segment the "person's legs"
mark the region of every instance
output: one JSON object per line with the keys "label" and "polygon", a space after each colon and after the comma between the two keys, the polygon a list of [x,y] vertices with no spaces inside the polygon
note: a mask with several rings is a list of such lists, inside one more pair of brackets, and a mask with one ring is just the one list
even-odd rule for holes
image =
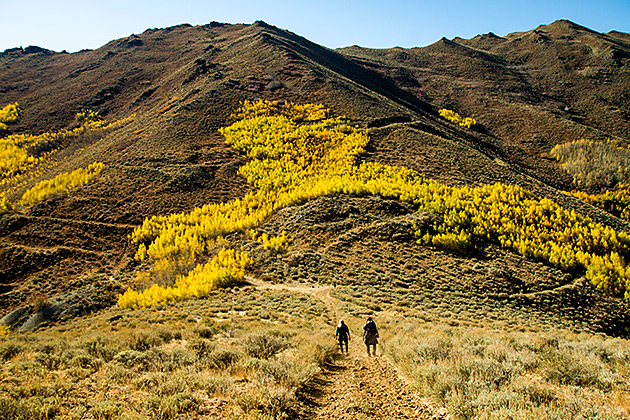
{"label": "person's legs", "polygon": [[343,353],[343,340],[341,339],[339,339],[339,344],[342,355]]}
{"label": "person's legs", "polygon": [[367,352],[368,356],[372,355],[370,353],[370,346],[371,345],[367,344],[366,343]]}
{"label": "person's legs", "polygon": [[[349,345],[348,341],[349,341],[347,338],[343,341],[345,342],[346,354],[347,355],[349,354],[348,349],[348,343]],[[343,354],[343,351],[342,352]]]}

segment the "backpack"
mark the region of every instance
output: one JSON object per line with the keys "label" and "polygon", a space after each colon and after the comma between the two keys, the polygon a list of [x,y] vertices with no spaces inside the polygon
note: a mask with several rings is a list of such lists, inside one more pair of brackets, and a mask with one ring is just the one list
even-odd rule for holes
{"label": "backpack", "polygon": [[376,332],[377,330],[375,323],[373,321],[369,321],[365,323],[364,329],[365,331],[370,332]]}

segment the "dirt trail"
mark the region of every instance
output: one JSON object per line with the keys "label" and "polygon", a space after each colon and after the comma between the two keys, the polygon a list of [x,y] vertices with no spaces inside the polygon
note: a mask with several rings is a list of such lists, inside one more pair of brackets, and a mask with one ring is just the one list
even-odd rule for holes
{"label": "dirt trail", "polygon": [[[353,331],[349,347],[349,355],[337,359],[334,364],[326,367],[322,373],[305,393],[299,417],[303,418],[327,420],[360,419],[449,419],[448,415],[444,409],[436,408],[427,400],[419,396],[391,362],[377,350],[377,356],[368,356],[359,331]],[[249,276],[248,281],[259,289],[285,290],[308,294],[321,300],[334,315],[339,320],[339,312],[336,299],[330,296],[331,286],[323,287],[307,285],[287,285],[267,283]]]}

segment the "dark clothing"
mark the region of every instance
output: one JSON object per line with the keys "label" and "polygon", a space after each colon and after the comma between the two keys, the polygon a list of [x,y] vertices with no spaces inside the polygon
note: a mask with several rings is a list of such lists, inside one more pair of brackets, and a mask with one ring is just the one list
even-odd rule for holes
{"label": "dark clothing", "polygon": [[367,321],[363,327],[364,331],[364,341],[366,345],[376,345],[378,342],[377,338],[378,336],[378,331],[376,326],[373,321]]}
{"label": "dark clothing", "polygon": [[344,343],[345,345],[345,350],[347,355],[348,351],[349,331],[349,330],[347,326],[348,325],[342,324],[341,326],[337,327],[335,334],[339,341],[340,348],[343,355],[344,349]]}
{"label": "dark clothing", "polygon": [[348,326],[344,324],[339,327],[337,327],[335,334],[341,342],[342,339],[347,340],[349,336],[349,331]]}
{"label": "dark clothing", "polygon": [[369,333],[378,334],[378,331],[375,323],[373,322],[375,321],[367,321],[364,326],[363,328],[366,333]]}

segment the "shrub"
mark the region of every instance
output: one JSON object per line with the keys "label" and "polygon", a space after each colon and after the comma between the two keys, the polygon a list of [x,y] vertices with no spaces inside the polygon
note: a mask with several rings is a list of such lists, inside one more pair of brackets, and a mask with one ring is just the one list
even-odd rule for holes
{"label": "shrub", "polygon": [[309,361],[320,367],[330,364],[339,356],[339,350],[337,345],[326,340],[320,337],[322,339],[313,338],[311,342],[299,348],[300,353],[304,360]]}
{"label": "shrub", "polygon": [[150,397],[148,401],[148,405],[155,417],[166,420],[178,418],[181,415],[196,412],[201,403],[201,401],[193,394],[189,392],[183,392],[165,397]]}
{"label": "shrub", "polygon": [[272,386],[264,385],[259,386],[254,389],[249,389],[245,392],[238,395],[236,401],[241,408],[252,417],[275,419],[284,418],[293,410],[296,405],[296,400],[295,391],[281,386]]}
{"label": "shrub", "polygon": [[120,350],[120,344],[114,339],[102,337],[97,337],[88,339],[80,344],[80,347],[84,349],[90,355],[95,358],[99,358],[107,362],[113,359],[113,358]]}
{"label": "shrub", "polygon": [[215,333],[215,332],[213,328],[205,327],[199,327],[194,330],[194,331],[200,338],[207,339],[211,339]]}
{"label": "shrub", "polygon": [[81,351],[71,355],[66,365],[73,367],[78,367],[84,369],[96,370],[103,362],[103,360],[99,358],[96,358],[86,353],[86,352]]}
{"label": "shrub", "polygon": [[172,372],[195,363],[195,358],[190,353],[176,348],[168,351],[160,349],[152,349],[149,353],[151,357],[155,362],[157,368],[163,371],[168,371]]}
{"label": "shrub", "polygon": [[0,344],[0,360],[7,361],[11,359],[23,351],[22,346],[13,342],[6,342]]}
{"label": "shrub", "polygon": [[153,372],[147,373],[133,379],[132,383],[137,389],[147,391],[152,391],[159,388],[166,378],[166,374],[159,372]]}
{"label": "shrub", "polygon": [[39,352],[34,355],[34,362],[40,365],[48,370],[56,370],[60,369],[63,365],[63,359],[60,355],[56,354],[52,354],[44,352]]}
{"label": "shrub", "polygon": [[218,349],[210,354],[208,358],[206,363],[208,367],[221,370],[225,370],[242,358],[242,354],[236,350],[232,349]]}
{"label": "shrub", "polygon": [[280,337],[269,332],[261,332],[257,333],[253,333],[247,336],[244,341],[243,346],[246,355],[260,359],[268,359],[286,347],[285,341]]}
{"label": "shrub", "polygon": [[89,411],[95,420],[112,420],[117,419],[121,412],[122,412],[122,408],[120,402],[106,400],[97,402]]}
{"label": "shrub", "polygon": [[189,379],[189,382],[194,389],[198,389],[206,391],[208,394],[213,395],[222,393],[227,391],[231,389],[232,384],[232,380],[230,376],[211,376],[199,374]]}
{"label": "shrub", "polygon": [[563,169],[571,175],[576,185],[582,188],[611,187],[618,183],[625,183],[630,182],[630,150],[617,142],[610,140],[604,142],[583,139],[555,146],[550,152],[550,155],[559,161]]}
{"label": "shrub", "polygon": [[144,352],[133,350],[124,350],[115,355],[113,361],[128,369],[135,368],[142,371],[146,371],[155,368],[157,363],[150,355]]}
{"label": "shrub", "polygon": [[196,356],[200,359],[205,359],[209,357],[216,347],[215,344],[204,339],[194,339],[188,341],[188,348],[194,352]]}
{"label": "shrub", "polygon": [[0,420],[43,420],[55,418],[59,413],[59,407],[57,403],[50,398],[32,397],[20,400],[16,400],[0,397]]}

